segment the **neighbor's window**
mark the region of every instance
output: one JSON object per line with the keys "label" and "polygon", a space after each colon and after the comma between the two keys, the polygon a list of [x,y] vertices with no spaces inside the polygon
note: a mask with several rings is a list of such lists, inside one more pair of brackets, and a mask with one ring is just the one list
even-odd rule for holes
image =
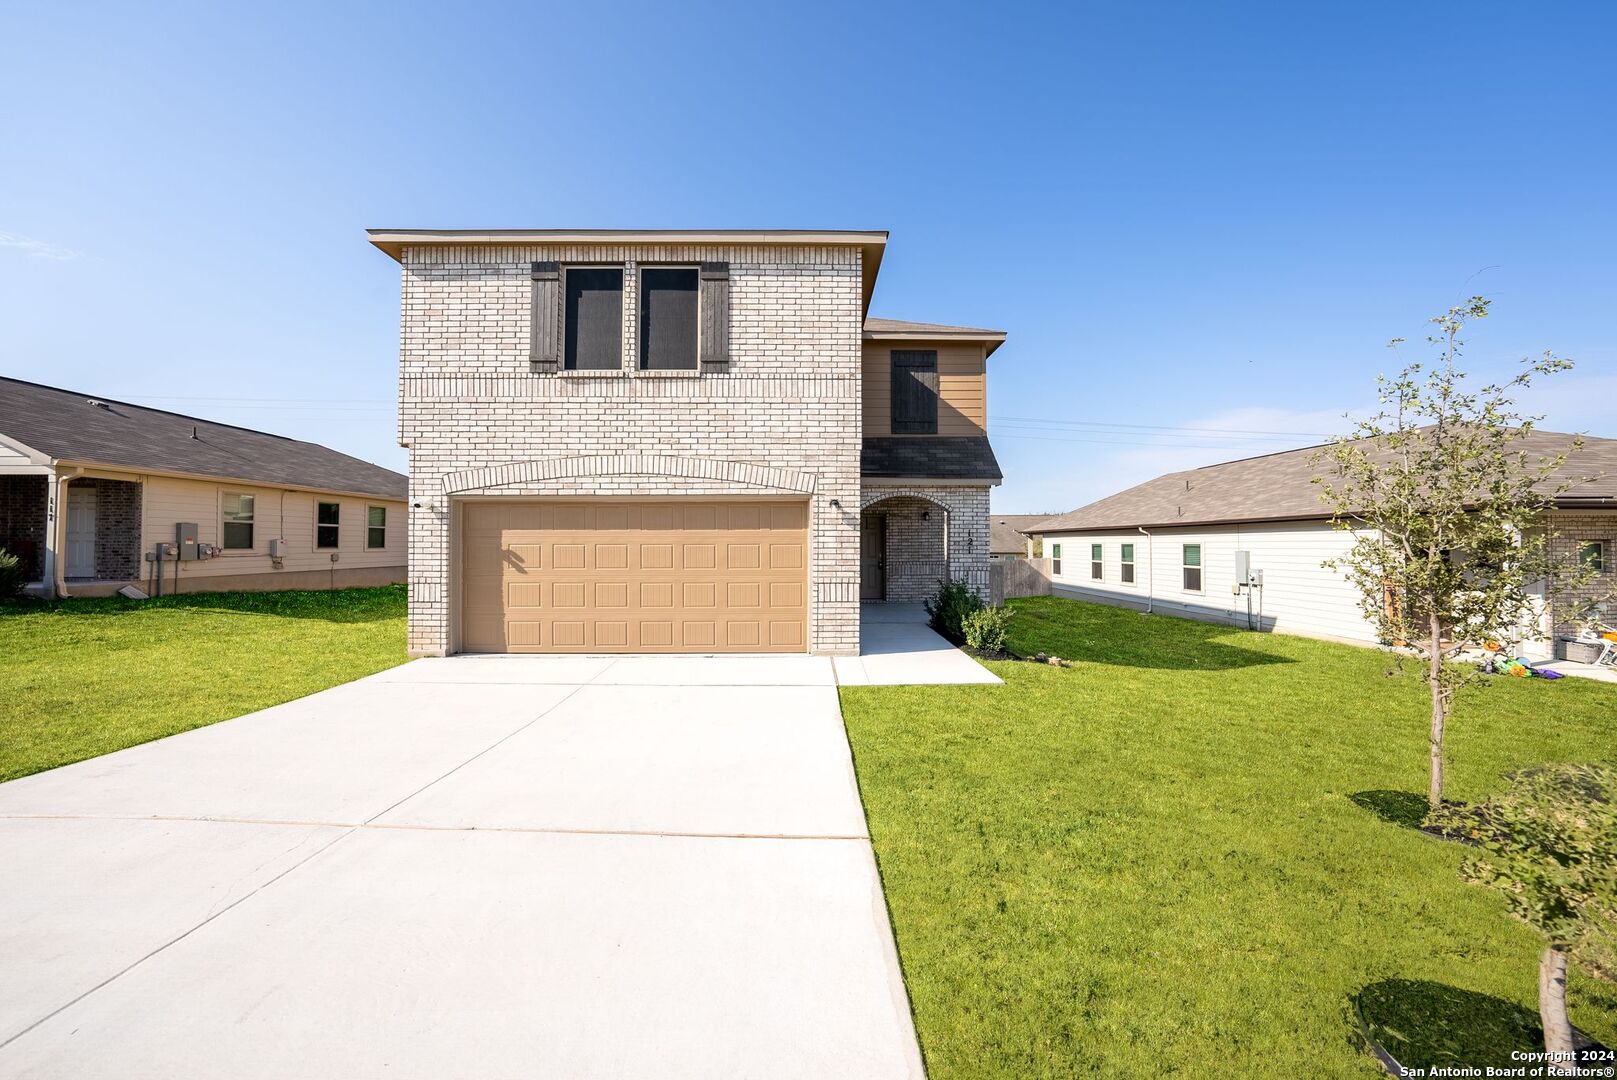
{"label": "neighbor's window", "polygon": [[386,547],[386,508],[381,506],[368,506],[367,511],[367,537],[366,546],[370,549],[380,549]]}
{"label": "neighbor's window", "polygon": [[322,549],[334,549],[339,547],[339,532],[340,504],[333,502],[318,502],[317,506],[316,525],[316,547]]}
{"label": "neighbor's window", "polygon": [[640,274],[639,313],[639,365],[642,370],[696,370],[698,366],[698,305],[699,273],[696,268],[675,268],[653,267],[643,269]]}
{"label": "neighbor's window", "polygon": [[1056,543],[1051,545],[1052,573],[1055,577],[1061,575],[1061,544]]}
{"label": "neighbor's window", "polygon": [[1091,580],[1103,580],[1103,544],[1091,544]]}
{"label": "neighbor's window", "polygon": [[1203,592],[1203,585],[1201,561],[1201,544],[1186,544],[1182,546],[1183,590],[1191,592]]}
{"label": "neighbor's window", "polygon": [[939,394],[938,355],[935,350],[892,350],[891,355],[891,430],[893,434],[936,434],[938,429],[938,402]]}
{"label": "neighbor's window", "polygon": [[222,511],[223,522],[222,535],[222,547],[228,549],[251,550],[254,546],[254,496],[242,494],[227,494],[223,496]]}
{"label": "neighbor's window", "polygon": [[616,370],[622,368],[622,336],[623,270],[618,268],[572,267],[565,270],[564,343],[564,368],[568,370]]}
{"label": "neighbor's window", "polygon": [[1580,566],[1603,572],[1605,568],[1604,541],[1590,541],[1582,544],[1579,549],[1578,560]]}
{"label": "neighbor's window", "polygon": [[1122,584],[1131,584],[1135,583],[1135,572],[1134,545],[1130,543],[1121,544],[1120,568]]}

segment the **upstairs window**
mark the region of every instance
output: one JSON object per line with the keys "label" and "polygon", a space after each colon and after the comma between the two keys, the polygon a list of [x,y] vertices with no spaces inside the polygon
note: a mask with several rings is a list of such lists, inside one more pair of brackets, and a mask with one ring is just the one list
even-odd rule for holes
{"label": "upstairs window", "polygon": [[386,547],[386,507],[380,506],[368,506],[367,511],[367,533],[366,548],[371,549],[381,549]]}
{"label": "upstairs window", "polygon": [[229,550],[252,550],[254,546],[254,523],[255,517],[254,496],[242,494],[225,494],[222,503],[222,548]]}
{"label": "upstairs window", "polygon": [[1103,579],[1103,544],[1091,544],[1091,579],[1098,581]]}
{"label": "upstairs window", "polygon": [[1061,559],[1062,557],[1061,544],[1057,543],[1051,545],[1052,575],[1058,577],[1061,573]]}
{"label": "upstairs window", "polygon": [[934,350],[893,350],[891,354],[891,430],[893,434],[936,434],[938,427],[938,353]]}
{"label": "upstairs window", "polygon": [[1578,555],[1578,562],[1581,567],[1590,568],[1598,572],[1602,572],[1606,569],[1605,546],[1605,541],[1585,541],[1580,544]]}
{"label": "upstairs window", "polygon": [[647,267],[640,272],[639,315],[639,365],[641,370],[696,370],[698,366],[698,317],[699,273],[696,268]]}
{"label": "upstairs window", "polygon": [[335,549],[339,547],[340,504],[333,502],[317,502],[316,547],[320,549]]}
{"label": "upstairs window", "polygon": [[1203,591],[1203,583],[1201,559],[1201,544],[1184,544],[1182,548],[1183,591],[1199,593]]}
{"label": "upstairs window", "polygon": [[619,370],[622,366],[623,269],[619,268],[570,267],[565,270],[564,341],[564,369],[569,370]]}
{"label": "upstairs window", "polygon": [[1120,573],[1122,583],[1132,585],[1135,581],[1135,570],[1134,545],[1130,543],[1121,544]]}

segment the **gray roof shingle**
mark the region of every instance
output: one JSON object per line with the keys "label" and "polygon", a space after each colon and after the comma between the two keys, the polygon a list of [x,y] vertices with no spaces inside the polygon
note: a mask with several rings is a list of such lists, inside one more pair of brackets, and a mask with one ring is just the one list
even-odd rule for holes
{"label": "gray roof shingle", "polygon": [[990,554],[1021,554],[1026,551],[1026,529],[1048,519],[1049,515],[990,515],[990,539],[989,548]]}
{"label": "gray roof shingle", "polygon": [[[1312,461],[1316,446],[1167,474],[1038,524],[1038,533],[1145,527],[1161,527],[1318,518],[1331,516],[1312,479],[1333,466]],[[1594,477],[1592,483],[1581,483],[1562,498],[1563,506],[1617,506],[1617,440],[1584,436],[1583,450],[1570,456],[1558,476],[1570,478]],[[1536,430],[1526,435],[1520,447],[1534,457],[1548,457],[1565,451],[1576,435]]]}
{"label": "gray roof shingle", "polygon": [[861,474],[867,477],[890,478],[909,477],[935,479],[1000,481],[1002,474],[987,438],[978,436],[928,436],[924,437],[868,437],[863,440]]}
{"label": "gray roof shingle", "polygon": [[313,443],[0,376],[0,433],[55,459],[133,469],[204,475],[272,485],[286,485],[405,499],[409,483],[404,475]]}

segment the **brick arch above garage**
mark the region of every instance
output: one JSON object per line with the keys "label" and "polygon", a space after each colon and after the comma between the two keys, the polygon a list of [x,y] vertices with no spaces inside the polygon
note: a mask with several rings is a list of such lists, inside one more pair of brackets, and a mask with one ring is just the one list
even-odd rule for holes
{"label": "brick arch above garage", "polygon": [[569,480],[631,476],[651,476],[747,487],[778,492],[812,495],[816,490],[817,476],[813,473],[721,459],[636,454],[628,455],[557,456],[456,471],[443,476],[443,492],[448,495]]}

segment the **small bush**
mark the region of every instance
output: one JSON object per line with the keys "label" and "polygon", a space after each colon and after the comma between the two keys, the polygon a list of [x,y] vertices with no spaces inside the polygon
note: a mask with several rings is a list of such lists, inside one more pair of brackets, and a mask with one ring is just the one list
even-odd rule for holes
{"label": "small bush", "polygon": [[0,601],[12,600],[20,595],[25,584],[23,572],[18,557],[0,549]]}
{"label": "small bush", "polygon": [[968,615],[983,608],[983,601],[963,581],[948,581],[941,584],[936,592],[925,601],[925,608],[930,618],[930,624],[934,630],[954,641],[961,641],[964,636],[964,621]]}
{"label": "small bush", "polygon": [[968,646],[981,652],[998,653],[1003,651],[1011,615],[1010,610],[1004,607],[983,607],[968,614],[963,621],[963,635]]}

